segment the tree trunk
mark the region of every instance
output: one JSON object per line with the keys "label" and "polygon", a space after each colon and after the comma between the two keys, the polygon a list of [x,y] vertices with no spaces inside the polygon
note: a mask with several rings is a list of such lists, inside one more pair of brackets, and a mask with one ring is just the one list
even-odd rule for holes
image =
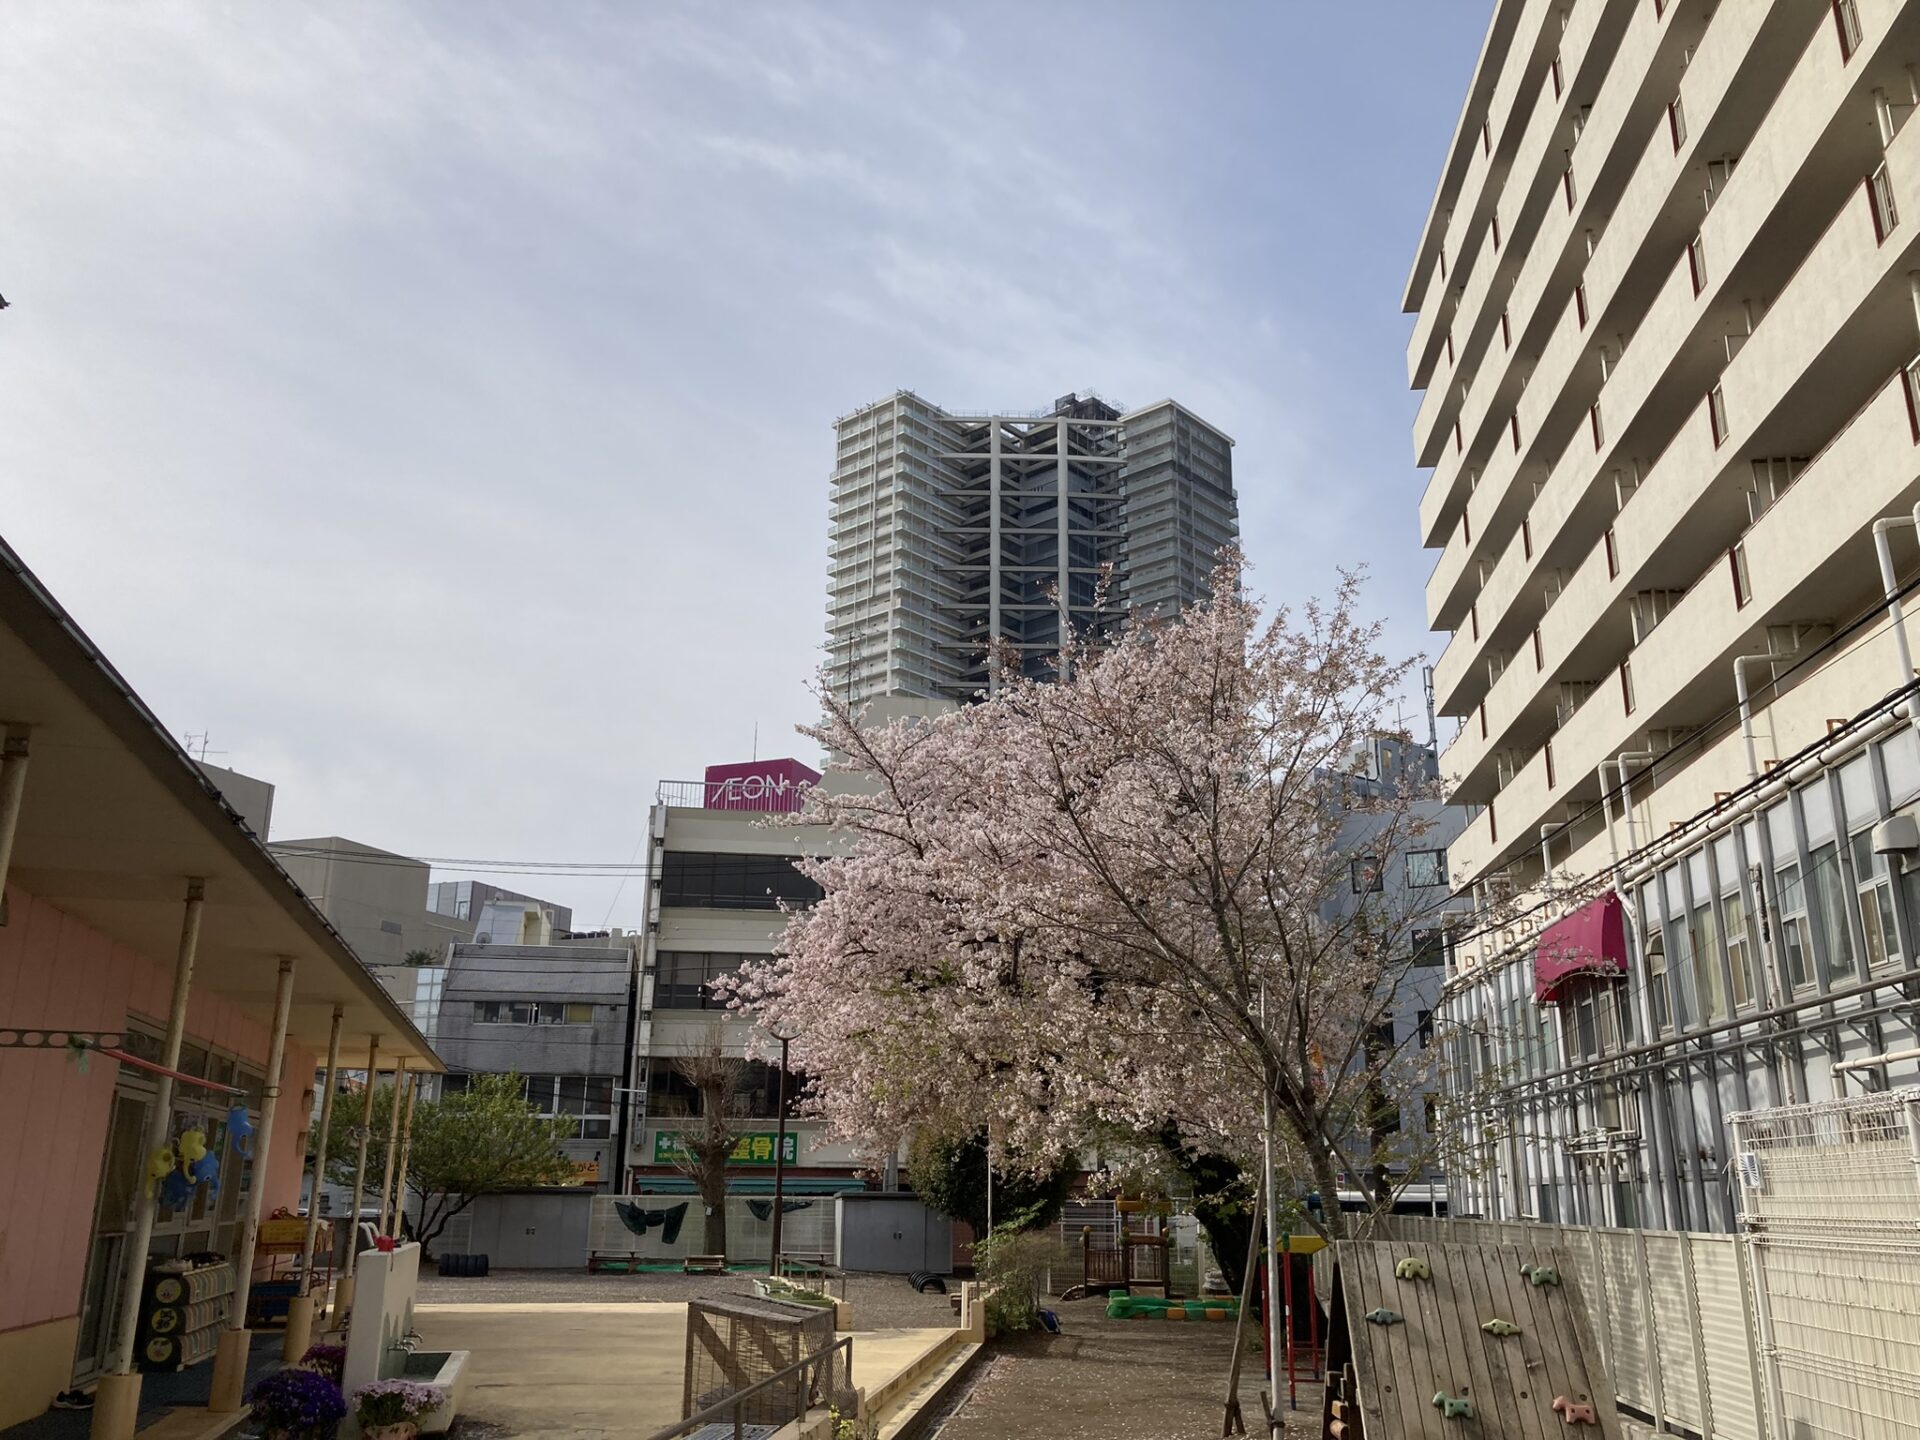
{"label": "tree trunk", "polygon": [[1316,1144],[1309,1147],[1309,1162],[1313,1172],[1316,1189],[1321,1199],[1321,1228],[1328,1241],[1343,1239],[1347,1235],[1346,1218],[1340,1204],[1337,1179],[1329,1152],[1325,1147]]}
{"label": "tree trunk", "polygon": [[1154,1137],[1173,1165],[1192,1184],[1194,1213],[1205,1232],[1230,1294],[1238,1294],[1242,1287],[1246,1254],[1256,1223],[1244,1194],[1244,1173],[1232,1158],[1209,1152],[1190,1154],[1182,1144],[1177,1130],[1169,1124]]}
{"label": "tree trunk", "polygon": [[705,1251],[709,1254],[725,1257],[727,1253],[727,1216],[724,1190],[717,1200],[702,1196],[705,1209]]}

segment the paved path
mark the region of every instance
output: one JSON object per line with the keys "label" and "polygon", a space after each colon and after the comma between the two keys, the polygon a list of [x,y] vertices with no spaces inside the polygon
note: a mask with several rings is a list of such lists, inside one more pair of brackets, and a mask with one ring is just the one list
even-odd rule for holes
{"label": "paved path", "polygon": [[[680,1418],[687,1306],[661,1302],[429,1304],[417,1307],[415,1322],[426,1348],[472,1350],[465,1415],[504,1428],[515,1436],[642,1437]],[[895,1374],[949,1331],[901,1329],[856,1332],[854,1343],[854,1384],[871,1390]]]}

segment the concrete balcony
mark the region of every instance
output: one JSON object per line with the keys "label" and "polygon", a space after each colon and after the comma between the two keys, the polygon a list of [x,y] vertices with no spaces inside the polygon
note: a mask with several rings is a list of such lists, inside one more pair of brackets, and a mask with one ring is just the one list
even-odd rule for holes
{"label": "concrete balcony", "polygon": [[[1639,748],[1648,729],[1690,729],[1725,719],[1735,696],[1731,668],[1734,656],[1759,651],[1765,628],[1821,620],[1841,624],[1874,605],[1880,593],[1871,540],[1871,523],[1882,514],[1904,514],[1920,494],[1920,448],[1915,445],[1903,378],[1896,375],[1881,386],[1863,411],[1742,538],[1752,595],[1742,607],[1724,566],[1712,567],[1631,654],[1635,709],[1627,714],[1617,666],[1552,737],[1553,783],[1548,783],[1546,753],[1537,751],[1498,793],[1490,814],[1482,814],[1453,847],[1454,875],[1470,876],[1534,851],[1538,828],[1570,801],[1590,800],[1599,793],[1598,766],[1624,750]],[[1761,765],[1792,753],[1821,733],[1804,723],[1792,730],[1771,722],[1755,725]],[[1848,714],[1900,683],[1889,649],[1881,672],[1850,710],[1814,691],[1796,703],[1821,717]],[[1458,741],[1442,763],[1452,773]],[[1819,683],[1817,675],[1795,688]]]}
{"label": "concrete balcony", "polygon": [[[1436,693],[1442,711],[1463,714],[1487,693],[1481,659],[1527,635],[1545,608],[1544,588],[1533,584],[1546,569],[1571,566],[1592,549],[1611,504],[1593,489],[1614,468],[1665,449],[1675,415],[1672,392],[1686,405],[1711,382],[1713,333],[1743,297],[1772,291],[1800,257],[1796,237],[1844,199],[1864,204],[1851,177],[1871,167],[1877,148],[1870,135],[1863,140],[1849,110],[1895,61],[1855,55],[1855,67],[1843,65],[1819,26],[1754,138],[1751,150],[1700,227],[1708,263],[1708,286],[1696,299],[1685,258],[1670,269],[1630,348],[1598,397],[1611,447],[1598,457],[1577,432],[1529,510],[1532,556],[1517,538],[1507,544],[1479,596],[1480,640],[1449,618],[1457,632],[1436,666]],[[1810,252],[1786,284],[1813,286],[1812,313],[1849,302],[1832,294],[1840,257]],[[1436,567],[1428,602],[1441,617],[1450,617],[1465,592],[1463,572]],[[1472,517],[1476,535],[1499,530],[1495,473],[1484,475]],[[1763,321],[1735,366],[1761,341],[1798,350],[1785,324]],[[1817,245],[1865,251],[1836,224]],[[1566,521],[1578,510],[1598,518],[1580,533],[1568,534]],[[1762,234],[1763,224],[1784,214],[1795,229]],[[1913,141],[1904,128],[1893,147],[1896,154]],[[1690,76],[1706,76],[1704,52]],[[1825,437],[1816,435],[1804,451],[1815,450]],[[1658,395],[1659,409],[1648,410],[1649,397]]]}
{"label": "concrete balcony", "polygon": [[[1435,465],[1445,468],[1452,423],[1463,407],[1462,381],[1471,394],[1487,365],[1504,374],[1510,359],[1500,338],[1500,312],[1493,308],[1515,286],[1517,276],[1535,263],[1550,234],[1564,233],[1566,212],[1562,176],[1574,144],[1578,97],[1598,94],[1624,26],[1639,7],[1625,0],[1575,7],[1558,37],[1557,68],[1550,62],[1499,196],[1504,239],[1499,254],[1469,285],[1451,320],[1456,364],[1447,367],[1449,383],[1430,383],[1414,424],[1417,451],[1436,455]],[[1553,251],[1554,268],[1568,268],[1573,258]]]}
{"label": "concrete balcony", "polygon": [[1476,133],[1468,137],[1475,152],[1455,200],[1441,250],[1448,259],[1444,277],[1436,260],[1406,353],[1410,388],[1427,388],[1448,320],[1441,314],[1446,287],[1461,284],[1472,271],[1460,262],[1480,255],[1483,237],[1520,134],[1513,124],[1516,99],[1533,96],[1552,59],[1554,47],[1549,19],[1556,9],[1551,0],[1527,0],[1486,112],[1491,147],[1484,146]]}

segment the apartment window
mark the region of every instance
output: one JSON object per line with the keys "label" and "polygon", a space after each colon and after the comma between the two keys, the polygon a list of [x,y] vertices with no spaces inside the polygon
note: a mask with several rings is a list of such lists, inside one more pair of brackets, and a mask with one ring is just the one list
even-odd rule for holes
{"label": "apartment window", "polygon": [[1620,667],[1621,688],[1625,714],[1632,715],[1636,707],[1636,702],[1629,659],[1623,660]]}
{"label": "apartment window", "polygon": [[1484,700],[1477,707],[1480,737],[1484,740],[1488,735],[1488,730]]}
{"label": "apartment window", "polygon": [[1415,929],[1412,933],[1412,966],[1425,968],[1442,967],[1446,964],[1449,948],[1447,934],[1443,928]]}
{"label": "apartment window", "polygon": [[1604,433],[1599,404],[1596,400],[1590,407],[1589,417],[1591,435],[1595,451],[1599,452],[1603,448],[1604,440]]}
{"label": "apartment window", "polygon": [[1472,541],[1472,535],[1470,517],[1470,509],[1463,508],[1461,520],[1462,544],[1470,545]]}
{"label": "apartment window", "polygon": [[1721,928],[1728,964],[1734,1008],[1739,1011],[1750,1006],[1754,999],[1754,945],[1741,879],[1736,843],[1732,836],[1723,836],[1713,843],[1714,864],[1720,892]]}
{"label": "apartment window", "polygon": [[1668,104],[1667,111],[1668,126],[1673,150],[1677,155],[1687,137],[1687,131],[1682,99],[1677,96]]}
{"label": "apartment window", "polygon": [[712,993],[711,982],[735,972],[749,956],[735,953],[660,951],[658,958],[653,1004],[656,1009],[727,1009],[727,1000]]}
{"label": "apartment window", "polygon": [[1547,785],[1550,791],[1558,787],[1555,771],[1552,742],[1549,740],[1543,743],[1542,751]]}
{"label": "apartment window", "polygon": [[612,1077],[565,1075],[530,1075],[525,1077],[524,1095],[529,1103],[542,1118],[573,1117],[578,1121],[577,1138],[587,1140],[608,1139],[611,1135],[615,1081]]}
{"label": "apartment window", "polygon": [[506,999],[474,1002],[473,1021],[477,1024],[545,1025],[556,1024],[593,1024],[595,1007],[593,1003]]}
{"label": "apartment window", "polygon": [[1849,61],[1862,43],[1862,33],[1855,0],[1831,0],[1831,7],[1836,25],[1843,61]]}
{"label": "apartment window", "polygon": [[1523,543],[1523,558],[1530,560],[1533,555],[1530,527],[1530,517],[1523,517],[1521,532]]}
{"label": "apartment window", "polygon": [[1405,858],[1407,886],[1415,888],[1424,888],[1447,885],[1448,879],[1445,849],[1428,849],[1408,852]]}
{"label": "apartment window", "polygon": [[1745,607],[1751,598],[1750,580],[1743,542],[1738,542],[1728,552],[1729,567],[1737,609]]}
{"label": "apartment window", "polygon": [[1447,267],[1444,246],[1437,250],[1437,261],[1439,277],[1443,282],[1447,274]]}
{"label": "apartment window", "polygon": [[1877,242],[1883,242],[1898,226],[1898,217],[1887,167],[1884,161],[1865,181]]}
{"label": "apartment window", "polygon": [[1517,410],[1510,415],[1510,432],[1512,447],[1517,453],[1521,447],[1521,433]]}
{"label": "apartment window", "polygon": [[1692,902],[1687,928],[1695,994],[1698,1000],[1701,1019],[1707,1021],[1728,1018],[1727,999],[1721,970],[1722,954],[1713,893],[1708,881],[1708,859],[1705,850],[1689,856],[1686,862],[1687,881]]}
{"label": "apartment window", "polygon": [[1511,336],[1510,313],[1508,309],[1503,308],[1500,321],[1503,349],[1511,350]]}
{"label": "apartment window", "polygon": [[1570,213],[1575,207],[1577,197],[1573,169],[1571,164],[1563,170],[1562,179],[1562,188],[1566,207]]}
{"label": "apartment window", "polygon": [[1708,273],[1706,264],[1703,235],[1697,234],[1688,242],[1687,255],[1693,294],[1697,296],[1702,292],[1708,283]]}
{"label": "apartment window", "polygon": [[1454,343],[1450,327],[1445,336],[1445,351],[1449,367],[1455,365],[1455,358]]}
{"label": "apartment window", "polygon": [[1470,605],[1470,631],[1472,639],[1476,641],[1480,640],[1480,631],[1477,614],[1477,601]]}
{"label": "apartment window", "polygon": [[1891,877],[1884,855],[1874,852],[1870,828],[1853,835],[1851,845],[1859,910],[1869,967],[1877,968],[1900,957]]}
{"label": "apartment window", "polygon": [[1481,136],[1483,148],[1483,154],[1490,154],[1491,143],[1490,120],[1483,118],[1481,129]]}
{"label": "apartment window", "polygon": [[1353,894],[1378,893],[1383,890],[1383,875],[1378,855],[1362,855],[1354,858],[1350,863],[1350,882]]}
{"label": "apartment window", "polygon": [[[1434,1041],[1434,1031],[1433,1010],[1422,1009],[1416,1011],[1416,1032],[1418,1049],[1430,1049]],[[1430,1133],[1432,1129],[1432,1097],[1428,1096],[1427,1126]]]}
{"label": "apartment window", "polygon": [[1452,427],[1456,453],[1460,453],[1463,449],[1463,441],[1462,430],[1460,422],[1457,418]]}
{"label": "apartment window", "polygon": [[1672,1022],[1667,977],[1667,965],[1664,935],[1656,927],[1650,927],[1646,942],[1646,961],[1648,973],[1648,996],[1655,1033],[1665,1033],[1671,1030]]}
{"label": "apartment window", "polygon": [[1560,55],[1556,54],[1551,63],[1551,76],[1555,98],[1560,98],[1563,93],[1564,85],[1562,60]]}
{"label": "apartment window", "polygon": [[1536,673],[1544,669],[1543,647],[1540,629],[1537,625],[1532,632],[1531,638],[1532,650],[1536,665]]}
{"label": "apartment window", "polygon": [[1589,325],[1589,313],[1587,295],[1583,281],[1576,283],[1574,296],[1577,319],[1579,327],[1583,330]]}
{"label": "apartment window", "polygon": [[1814,939],[1829,984],[1856,972],[1850,919],[1851,906],[1846,878],[1842,871],[1831,792],[1823,778],[1797,792],[1806,836],[1808,863],[1806,886]]}
{"label": "apartment window", "polygon": [[1920,356],[1907,363],[1902,372],[1903,382],[1910,423],[1910,431],[1915,442],[1920,444]]}
{"label": "apartment window", "polygon": [[815,903],[823,896],[819,885],[796,870],[792,861],[780,856],[729,854],[669,850],[663,857],[661,875],[661,904],[668,906],[726,909],[777,910],[783,901],[799,904]]}
{"label": "apartment window", "polygon": [[1713,442],[1716,448],[1723,443],[1728,436],[1728,426],[1723,389],[1719,383],[1711,389],[1707,398],[1707,405]]}
{"label": "apartment window", "polygon": [[1502,233],[1498,213],[1491,215],[1491,238],[1493,250],[1497,254],[1501,248],[1502,240]]}
{"label": "apartment window", "polygon": [[1902,727],[1880,749],[1890,803],[1899,808],[1920,792],[1920,741],[1912,730]]}
{"label": "apartment window", "polygon": [[[1494,801],[1489,800],[1486,810],[1488,820],[1489,838],[1490,843],[1498,843],[1497,820]],[[1481,711],[1484,724],[1484,704]]]}
{"label": "apartment window", "polygon": [[1619,573],[1619,563],[1615,533],[1611,526],[1605,533],[1603,540],[1608,575],[1610,579],[1617,578]]}

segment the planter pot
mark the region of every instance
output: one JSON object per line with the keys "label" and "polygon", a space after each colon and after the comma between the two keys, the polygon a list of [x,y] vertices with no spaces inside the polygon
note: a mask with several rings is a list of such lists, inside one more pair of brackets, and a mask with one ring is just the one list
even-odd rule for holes
{"label": "planter pot", "polygon": [[363,1427],[362,1433],[365,1440],[412,1440],[419,1434],[417,1422],[410,1420],[384,1425]]}

